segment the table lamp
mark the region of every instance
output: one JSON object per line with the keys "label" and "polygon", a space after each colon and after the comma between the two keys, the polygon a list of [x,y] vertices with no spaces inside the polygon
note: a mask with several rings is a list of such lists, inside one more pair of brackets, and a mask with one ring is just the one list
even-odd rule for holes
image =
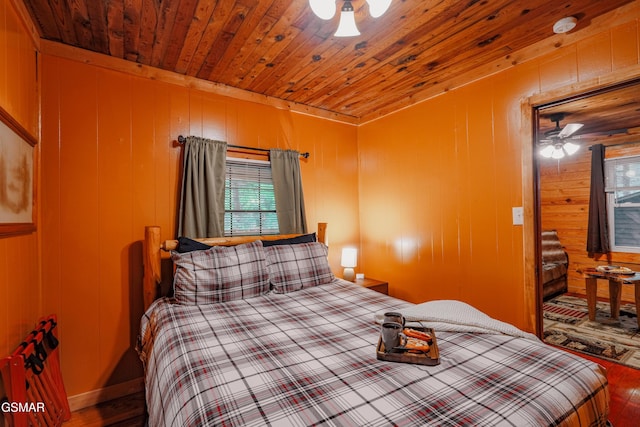
{"label": "table lamp", "polygon": [[342,248],[341,266],[344,267],[343,276],[344,279],[350,281],[355,281],[355,276],[354,268],[357,264],[357,249],[353,248]]}

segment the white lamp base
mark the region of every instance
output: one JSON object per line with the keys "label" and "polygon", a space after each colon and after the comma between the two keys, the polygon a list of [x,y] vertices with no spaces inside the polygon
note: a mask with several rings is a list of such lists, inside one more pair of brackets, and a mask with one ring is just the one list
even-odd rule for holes
{"label": "white lamp base", "polygon": [[355,273],[353,268],[344,268],[343,275],[343,279],[349,281],[354,281],[355,279]]}

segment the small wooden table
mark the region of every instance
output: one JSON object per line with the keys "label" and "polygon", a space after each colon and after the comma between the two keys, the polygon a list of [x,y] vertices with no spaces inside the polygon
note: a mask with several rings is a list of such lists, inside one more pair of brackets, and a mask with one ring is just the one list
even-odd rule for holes
{"label": "small wooden table", "polygon": [[355,283],[359,285],[378,292],[388,295],[388,282],[370,278],[366,278],[362,279],[355,279]]}
{"label": "small wooden table", "polygon": [[[597,279],[606,279],[609,283],[609,295],[611,314],[611,319],[618,319],[619,315],[621,300],[621,292],[620,288],[622,284],[633,284],[635,287],[635,298],[636,312],[640,314],[640,273],[636,273],[632,275],[627,275],[615,273],[602,272],[592,268],[585,268],[587,269],[578,270],[585,278],[587,297],[589,320],[594,322],[596,313],[597,287]],[[637,319],[639,329],[640,327],[640,316]]]}

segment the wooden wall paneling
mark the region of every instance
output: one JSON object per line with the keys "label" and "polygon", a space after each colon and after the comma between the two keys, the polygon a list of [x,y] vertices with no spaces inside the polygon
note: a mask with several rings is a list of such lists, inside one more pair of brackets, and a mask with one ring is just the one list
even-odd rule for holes
{"label": "wooden wall paneling", "polygon": [[[156,101],[164,100],[168,101],[168,111],[163,110],[157,121],[155,138],[156,156],[156,181],[155,191],[158,222],[162,226],[163,239],[167,239],[177,237],[177,210],[179,206],[182,160],[182,149],[176,142],[179,135],[191,135],[192,119],[195,113],[191,111],[190,96],[192,91],[171,85],[165,85],[166,87],[156,89]],[[169,124],[168,135],[159,133],[159,129],[163,130],[167,123]],[[165,98],[164,93],[168,94],[168,98]],[[163,134],[169,138],[162,138]]]}
{"label": "wooden wall paneling", "polygon": [[[212,99],[203,95],[202,100],[203,113],[202,136],[211,139],[226,141],[228,141],[227,130],[227,116],[226,105],[229,103],[219,99]],[[253,146],[253,140],[246,140],[246,144]]]}
{"label": "wooden wall paneling", "polygon": [[[1,312],[0,317],[0,326],[5,332],[0,335],[0,351],[5,355],[12,351],[14,346],[11,335],[12,325],[10,315],[10,307],[9,298],[10,286],[8,286],[10,274],[10,270],[7,257],[9,243],[7,239],[2,239],[0,242],[0,305]],[[2,391],[0,386],[0,392]]]}
{"label": "wooden wall paneling", "polygon": [[75,325],[65,332],[65,349],[61,354],[68,354],[72,357],[61,357],[61,363],[69,395],[98,387],[98,375],[95,363],[100,360],[100,335],[95,333],[100,323],[100,311],[96,309],[100,304],[100,293],[98,283],[100,248],[94,243],[99,241],[99,226],[98,150],[97,145],[98,128],[97,119],[97,71],[69,61],[64,61],[63,68],[64,76],[60,82],[60,122],[61,202],[60,206],[61,234],[68,248],[75,248],[72,256],[66,253],[61,259],[61,266],[64,296],[59,317],[61,324]]}
{"label": "wooden wall paneling", "polygon": [[[165,84],[131,77],[130,82],[131,98],[131,161],[132,165],[131,178],[132,203],[130,208],[132,217],[129,241],[126,242],[126,252],[129,266],[126,277],[125,295],[129,302],[128,324],[123,326],[123,330],[129,331],[129,350],[128,354],[131,371],[135,372],[142,368],[133,350],[136,338],[139,333],[140,320],[143,314],[143,295],[138,291],[142,278],[142,270],[139,266],[143,265],[143,251],[142,244],[145,226],[158,224],[159,217],[157,213],[158,185],[159,177],[156,176],[159,168],[163,174],[168,174],[167,170],[159,167],[161,156],[158,155],[159,146],[170,145],[171,138],[169,134],[170,119],[167,89]],[[172,188],[160,188],[163,192],[170,193]]]}
{"label": "wooden wall paneling", "polygon": [[[56,83],[42,85],[42,109],[53,113],[42,115],[42,130],[40,146],[40,164],[41,168],[40,197],[40,215],[38,227],[42,242],[57,241],[64,241],[62,231],[61,205],[63,189],[61,184],[62,174],[62,168],[60,146],[60,118],[58,104],[61,88],[60,81],[61,65],[59,60],[53,58],[45,57],[41,62],[43,75],[51,76],[51,81]],[[62,258],[67,252],[67,245],[62,248],[49,248],[41,255],[43,290],[43,301],[44,313],[55,314],[64,320],[64,316],[60,317],[64,293],[62,287]],[[61,335],[63,336],[65,328],[61,326]]]}
{"label": "wooden wall paneling", "polygon": [[[424,216],[424,228],[430,232],[424,237],[432,240],[430,257],[431,265],[423,273],[428,278],[429,288],[423,292],[419,299],[447,299],[449,294],[455,299],[462,299],[462,284],[467,281],[466,272],[460,268],[464,254],[458,238],[461,228],[461,191],[450,191],[451,188],[461,189],[465,183],[463,174],[467,167],[460,162],[464,144],[463,137],[457,138],[457,112],[455,108],[440,99],[431,108],[428,114],[432,121],[425,130],[426,135],[430,135],[429,142],[421,148],[423,158],[431,160],[428,168],[417,168],[416,171],[432,171],[434,176],[417,176],[416,179],[429,181],[428,191],[432,196],[419,208],[428,214]],[[431,151],[437,153],[437,157],[431,157]],[[447,283],[447,286],[438,286],[442,283]],[[430,274],[434,274],[433,280]],[[432,193],[436,189],[437,193]]]}
{"label": "wooden wall paneling", "polygon": [[612,71],[611,44],[611,36],[610,32],[604,32],[583,41],[577,42],[578,74],[578,78],[582,81],[608,73]]}
{"label": "wooden wall paneling", "polygon": [[540,88],[536,89],[536,93],[547,93],[555,89],[568,86],[578,81],[577,50],[575,44],[561,47],[545,56],[540,59],[539,67],[539,71]]}
{"label": "wooden wall paneling", "polygon": [[[8,58],[8,42],[9,34],[7,26],[7,17],[9,6],[6,1],[0,5],[0,57],[4,58]],[[8,93],[7,88],[9,83],[8,78],[10,69],[5,65],[6,63],[0,65],[0,103],[4,106],[5,110],[10,111],[8,107],[10,99],[7,95]]]}
{"label": "wooden wall paneling", "polygon": [[97,141],[98,233],[99,250],[98,273],[96,282],[99,292],[99,318],[97,323],[100,333],[100,351],[97,363],[97,372],[100,378],[99,385],[119,383],[130,379],[125,370],[117,370],[118,364],[129,365],[129,369],[133,370],[136,356],[134,349],[135,337],[129,335],[130,316],[129,269],[129,245],[132,239],[133,216],[131,116],[132,101],[131,96],[133,83],[130,78],[123,78],[119,73],[99,69],[96,88],[97,106]]}
{"label": "wooden wall paneling", "polygon": [[624,24],[611,29],[612,68],[615,70],[620,70],[626,67],[640,63],[640,48],[639,50],[640,36],[637,20]]}

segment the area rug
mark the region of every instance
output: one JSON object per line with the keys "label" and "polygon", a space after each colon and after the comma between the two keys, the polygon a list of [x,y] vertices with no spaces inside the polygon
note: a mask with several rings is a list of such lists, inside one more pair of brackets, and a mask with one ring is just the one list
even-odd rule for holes
{"label": "area rug", "polygon": [[543,303],[543,337],[545,342],[557,346],[584,353],[615,362],[640,370],[640,331],[638,330],[636,309],[634,304],[621,304],[620,314],[618,320],[611,319],[609,303],[598,301],[595,321],[589,321],[586,297],[562,295]]}

